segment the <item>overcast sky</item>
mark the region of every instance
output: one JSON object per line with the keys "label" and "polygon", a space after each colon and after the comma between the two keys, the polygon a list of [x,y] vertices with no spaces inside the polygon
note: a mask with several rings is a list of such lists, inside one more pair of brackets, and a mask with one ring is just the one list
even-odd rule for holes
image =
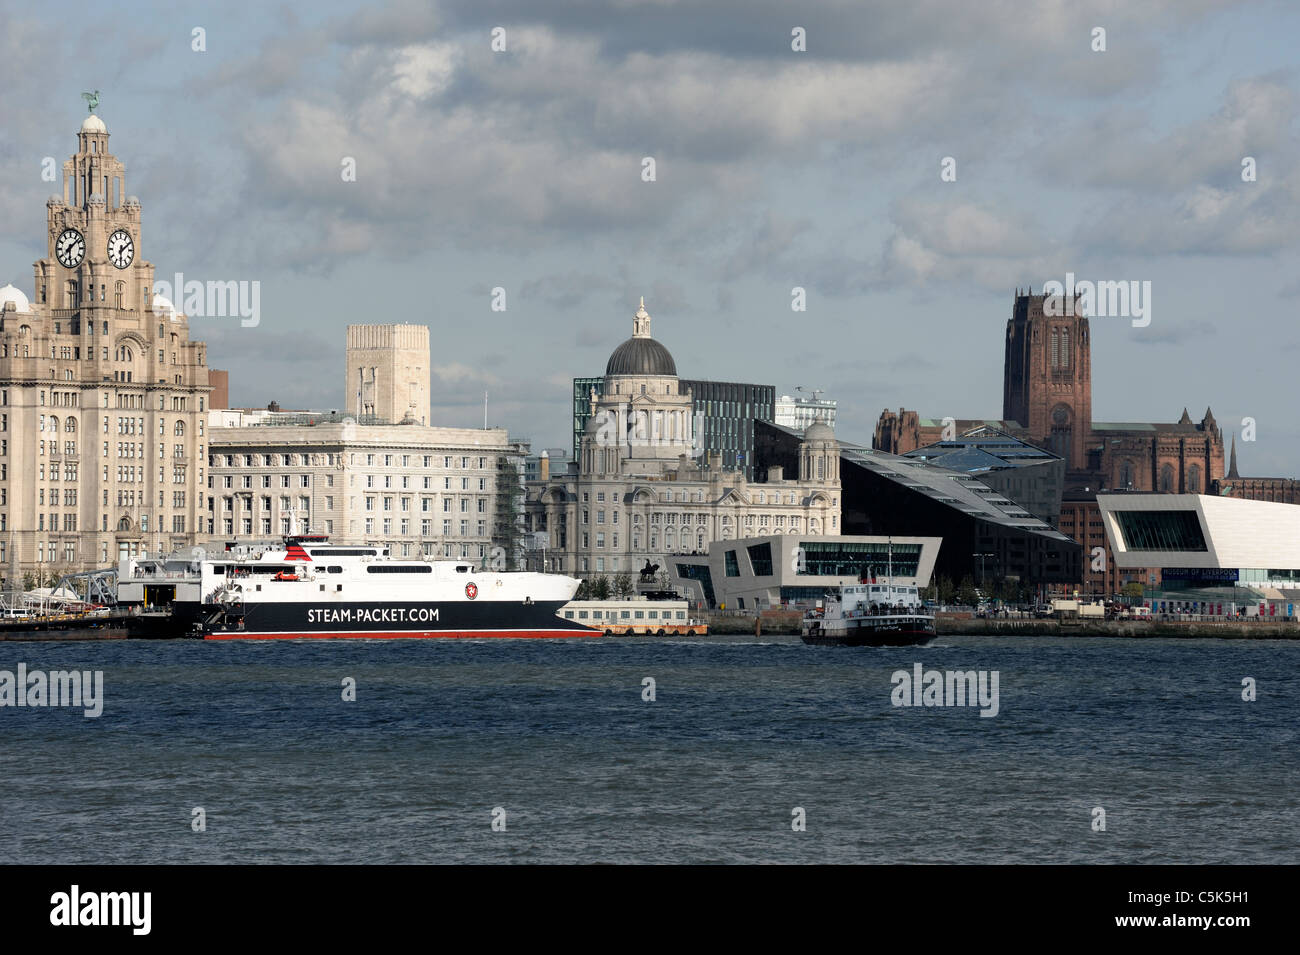
{"label": "overcast sky", "polygon": [[[261,324],[196,317],[191,334],[210,342],[209,363],[230,369],[234,404],[340,408],[346,324],[419,321],[431,327],[434,424],[481,425],[483,390],[491,392],[490,421],[543,447],[570,444],[570,378],[602,373],[609,353],[628,335],[640,294],[683,376],[820,388],[840,402],[839,434],[865,444],[883,407],[918,409],[924,416],[1000,417],[1004,333],[1015,289],[1066,278],[1151,281],[1151,324],[1092,319],[1094,419],[1175,421],[1185,405],[1198,421],[1209,404],[1229,436],[1248,415],[1258,422],[1256,443],[1239,445],[1243,474],[1294,476],[1299,470],[1300,161],[1295,37],[1300,36],[1300,5],[1283,2],[1069,0],[1065,2],[803,0],[469,0],[315,5],[68,2],[46,8],[0,1],[0,279],[32,293],[31,262],[44,255],[45,199],[59,188],[40,179],[42,158],[70,156],[91,89],[143,214],[141,253],[163,277],[261,282]],[[791,312],[792,287],[807,288],[807,312]],[[490,310],[492,288],[506,289],[506,312]],[[792,28],[805,28],[807,52],[791,50]],[[1242,181],[1242,158],[1254,157],[1257,181]],[[505,28],[506,52],[492,51],[492,28]],[[943,158],[956,160],[956,181],[941,181]],[[656,181],[642,181],[643,157],[655,158]],[[344,157],[356,159],[356,182],[340,175]],[[1094,27],[1105,28],[1105,52],[1094,51]]]}

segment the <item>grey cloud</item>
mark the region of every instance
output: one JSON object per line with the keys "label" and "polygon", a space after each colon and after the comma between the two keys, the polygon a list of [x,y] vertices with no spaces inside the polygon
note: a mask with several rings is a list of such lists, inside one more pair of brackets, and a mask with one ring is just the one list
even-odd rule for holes
{"label": "grey cloud", "polygon": [[1062,133],[1055,129],[1035,152],[1039,175],[1048,182],[1140,191],[1145,195],[1178,193],[1205,183],[1222,187],[1241,183],[1242,157],[1253,156],[1267,169],[1270,157],[1281,159],[1278,152],[1294,155],[1297,143],[1294,127],[1300,101],[1285,77],[1273,75],[1234,81],[1223,94],[1223,103],[1213,115],[1179,126],[1165,136],[1153,139],[1148,132],[1153,118],[1135,109],[1100,113]]}

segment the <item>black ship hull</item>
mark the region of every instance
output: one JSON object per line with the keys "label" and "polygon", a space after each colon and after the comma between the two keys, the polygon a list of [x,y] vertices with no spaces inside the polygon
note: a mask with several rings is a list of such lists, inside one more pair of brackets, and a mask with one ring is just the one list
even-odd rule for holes
{"label": "black ship hull", "polygon": [[805,644],[820,646],[873,647],[918,646],[927,644],[935,638],[934,620],[930,618],[911,617],[875,621],[853,620],[855,625],[847,628],[825,629],[818,620],[803,626],[802,639]]}
{"label": "black ship hull", "polygon": [[509,601],[461,601],[452,602],[319,604],[308,602],[273,601],[223,606],[213,604],[177,603],[173,605],[177,628],[204,639],[408,638],[561,638],[598,636],[602,632],[556,616],[565,601],[543,601],[528,603]]}

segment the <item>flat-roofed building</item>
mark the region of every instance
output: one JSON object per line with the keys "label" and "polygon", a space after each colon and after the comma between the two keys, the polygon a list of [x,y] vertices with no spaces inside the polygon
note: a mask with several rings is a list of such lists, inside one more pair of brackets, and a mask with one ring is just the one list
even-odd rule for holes
{"label": "flat-roofed building", "polygon": [[942,541],[934,537],[845,536],[790,534],[711,542],[704,554],[670,556],[667,564],[672,586],[697,608],[753,611],[785,607],[815,606],[831,588],[889,577],[898,585],[928,587]]}
{"label": "flat-roofed building", "polygon": [[517,567],[521,553],[524,444],[500,429],[445,428],[416,425],[363,425],[336,413],[237,412],[213,411],[204,530],[210,546],[312,532],[328,534],[336,543],[385,544],[394,556],[469,559],[503,570]]}
{"label": "flat-roofed building", "polygon": [[[1112,493],[1098,495],[1097,501],[1118,567],[1140,576],[1147,568],[1158,569],[1161,593],[1214,590],[1235,592],[1240,597],[1245,590],[1270,607],[1293,606],[1300,598],[1300,505],[1215,496]],[[1140,583],[1152,586],[1150,576]]]}

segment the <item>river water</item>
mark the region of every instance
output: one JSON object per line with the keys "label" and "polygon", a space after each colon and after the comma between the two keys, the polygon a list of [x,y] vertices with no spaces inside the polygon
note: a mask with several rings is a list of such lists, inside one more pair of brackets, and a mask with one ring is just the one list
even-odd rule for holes
{"label": "river water", "polygon": [[[568,641],[456,641],[148,642],[0,644],[0,669],[103,671],[103,713],[95,719],[74,708],[0,707],[1,862],[843,862],[1256,863],[1300,860],[1300,671],[1295,644],[1281,641],[944,637],[925,649],[806,648],[793,635],[682,640],[605,638]],[[998,713],[984,718],[977,706],[895,706],[894,673],[926,669],[998,673]],[[1256,681],[1256,700],[1242,700],[1245,677]],[[355,680],[355,702],[343,700],[346,680]]]}

